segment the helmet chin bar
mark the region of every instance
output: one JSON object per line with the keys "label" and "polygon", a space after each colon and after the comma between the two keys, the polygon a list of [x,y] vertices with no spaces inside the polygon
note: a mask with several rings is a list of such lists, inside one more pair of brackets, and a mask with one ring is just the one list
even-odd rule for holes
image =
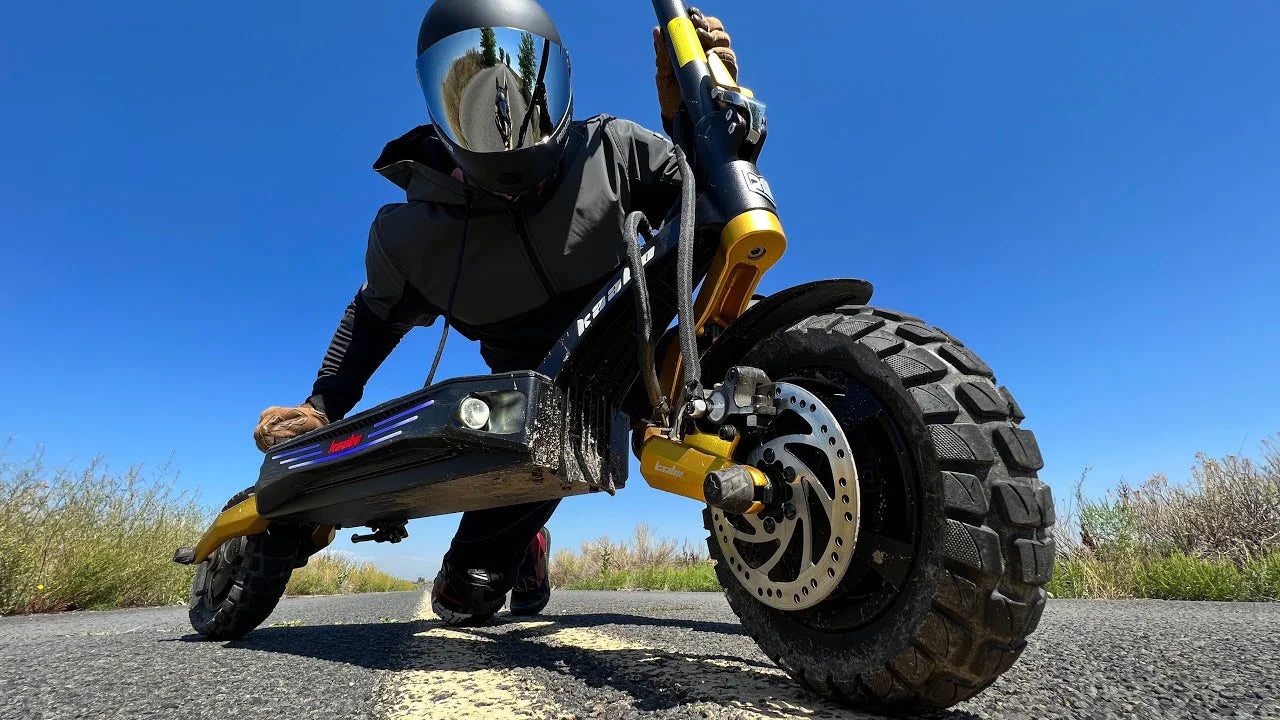
{"label": "helmet chin bar", "polygon": [[461,147],[445,134],[437,131],[447,150],[462,173],[467,183],[487,192],[513,199],[538,190],[558,175],[562,156],[567,146],[568,132],[572,119],[572,105],[562,123],[547,140],[535,146],[499,153],[477,153]]}

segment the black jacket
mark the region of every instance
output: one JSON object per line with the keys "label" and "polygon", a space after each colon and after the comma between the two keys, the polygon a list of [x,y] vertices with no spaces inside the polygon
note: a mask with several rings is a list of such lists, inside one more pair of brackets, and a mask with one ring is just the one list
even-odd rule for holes
{"label": "black jacket", "polygon": [[[367,280],[347,309],[324,358],[309,401],[333,420],[343,417],[361,398],[365,383],[410,328],[429,325],[449,307],[450,293],[455,292],[451,323],[464,337],[481,342],[481,353],[494,372],[536,367],[562,332],[622,260],[622,229],[626,214],[642,209],[656,226],[679,197],[679,172],[670,141],[627,120],[601,116],[573,123],[558,173],[541,191],[513,202],[472,188],[450,177],[454,164],[431,126],[421,126],[387,145],[374,168],[406,191],[407,201],[381,207],[372,225],[366,257]],[[455,279],[461,249],[461,271]]]}

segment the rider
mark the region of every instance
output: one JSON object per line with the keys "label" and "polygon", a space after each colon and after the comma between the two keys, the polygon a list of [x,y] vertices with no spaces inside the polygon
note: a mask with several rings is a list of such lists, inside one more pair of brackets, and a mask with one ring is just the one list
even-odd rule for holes
{"label": "rider", "polygon": [[[310,398],[296,408],[272,407],[263,412],[254,435],[261,450],[344,417],[362,397],[364,385],[409,329],[432,324],[440,316],[467,338],[476,341],[493,373],[535,368],[559,336],[620,263],[624,217],[640,209],[657,225],[679,196],[679,174],[672,143],[632,122],[603,115],[574,121],[568,55],[549,15],[533,0],[436,0],[426,12],[418,37],[418,75],[432,121],[389,143],[373,168],[406,191],[407,202],[382,206],[372,223],[366,256],[367,281],[347,308],[327,350]],[[513,615],[540,613],[549,600],[547,521],[559,502],[554,500],[464,513],[432,589],[433,610],[450,624],[482,624],[501,608],[509,590]],[[467,107],[467,82],[488,82],[482,66],[495,45],[521,59],[521,79],[534,95],[529,106],[550,123],[514,116],[510,149],[487,133],[472,141],[465,133],[471,112],[492,112],[488,106]],[[664,127],[670,128],[680,104],[679,88],[662,35],[654,28],[657,82]],[[737,62],[721,22],[689,10],[705,50],[716,52],[736,78]],[[536,70],[530,73],[529,46]]]}
{"label": "rider", "polygon": [[503,140],[505,150],[510,150],[511,137],[510,139],[511,120],[508,96],[508,88],[506,83],[495,79],[495,91],[494,112],[496,125]]}

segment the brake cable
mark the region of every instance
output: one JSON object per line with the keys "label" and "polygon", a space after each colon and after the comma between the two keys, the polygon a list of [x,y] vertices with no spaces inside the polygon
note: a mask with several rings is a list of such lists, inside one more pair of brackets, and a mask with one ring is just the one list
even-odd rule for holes
{"label": "brake cable", "polygon": [[663,395],[656,370],[653,337],[651,308],[644,265],[642,260],[640,238],[644,237],[646,246],[652,238],[652,229],[646,215],[637,209],[626,216],[624,227],[624,244],[635,290],[636,298],[635,304],[638,335],[638,358],[641,374],[649,401],[653,409],[653,419],[665,426],[669,421],[670,409],[667,398]]}
{"label": "brake cable", "polygon": [[696,183],[692,169],[684,152],[679,146],[675,146],[675,153],[682,179],[677,269],[677,295],[678,331],[685,380],[684,388],[687,397],[701,392],[701,370],[696,341],[695,319],[693,313],[693,257],[695,234]]}
{"label": "brake cable", "polygon": [[[686,396],[701,395],[701,371],[694,324],[692,292],[693,280],[693,255],[695,235],[696,183],[692,169],[683,150],[676,145],[674,150],[681,176],[681,195],[677,245],[677,331],[684,378],[683,390]],[[651,230],[646,216],[639,210],[627,215],[624,227],[624,242],[635,288],[637,321],[639,337],[638,357],[641,375],[656,420],[666,421],[671,413],[670,406],[662,391],[656,370],[651,311],[645,269],[641,258],[640,237],[650,240]],[[678,436],[684,412],[678,412],[673,419],[673,431]]]}

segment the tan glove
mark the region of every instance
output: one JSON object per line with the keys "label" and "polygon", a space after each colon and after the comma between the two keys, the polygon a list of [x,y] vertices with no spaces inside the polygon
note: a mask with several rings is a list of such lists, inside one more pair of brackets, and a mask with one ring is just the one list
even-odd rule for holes
{"label": "tan glove", "polygon": [[296,407],[271,407],[263,411],[254,432],[254,437],[258,448],[264,452],[276,445],[311,431],[325,426],[330,423],[325,414],[305,403]]}
{"label": "tan glove", "polygon": [[[668,125],[675,117],[682,99],[679,85],[667,46],[664,29],[654,27],[653,33],[656,67],[656,81],[663,122]],[[738,70],[736,54],[731,45],[731,38],[718,18],[703,15],[699,9],[690,7],[689,12],[690,18],[696,30],[704,52],[714,52],[724,64],[736,81]]]}

